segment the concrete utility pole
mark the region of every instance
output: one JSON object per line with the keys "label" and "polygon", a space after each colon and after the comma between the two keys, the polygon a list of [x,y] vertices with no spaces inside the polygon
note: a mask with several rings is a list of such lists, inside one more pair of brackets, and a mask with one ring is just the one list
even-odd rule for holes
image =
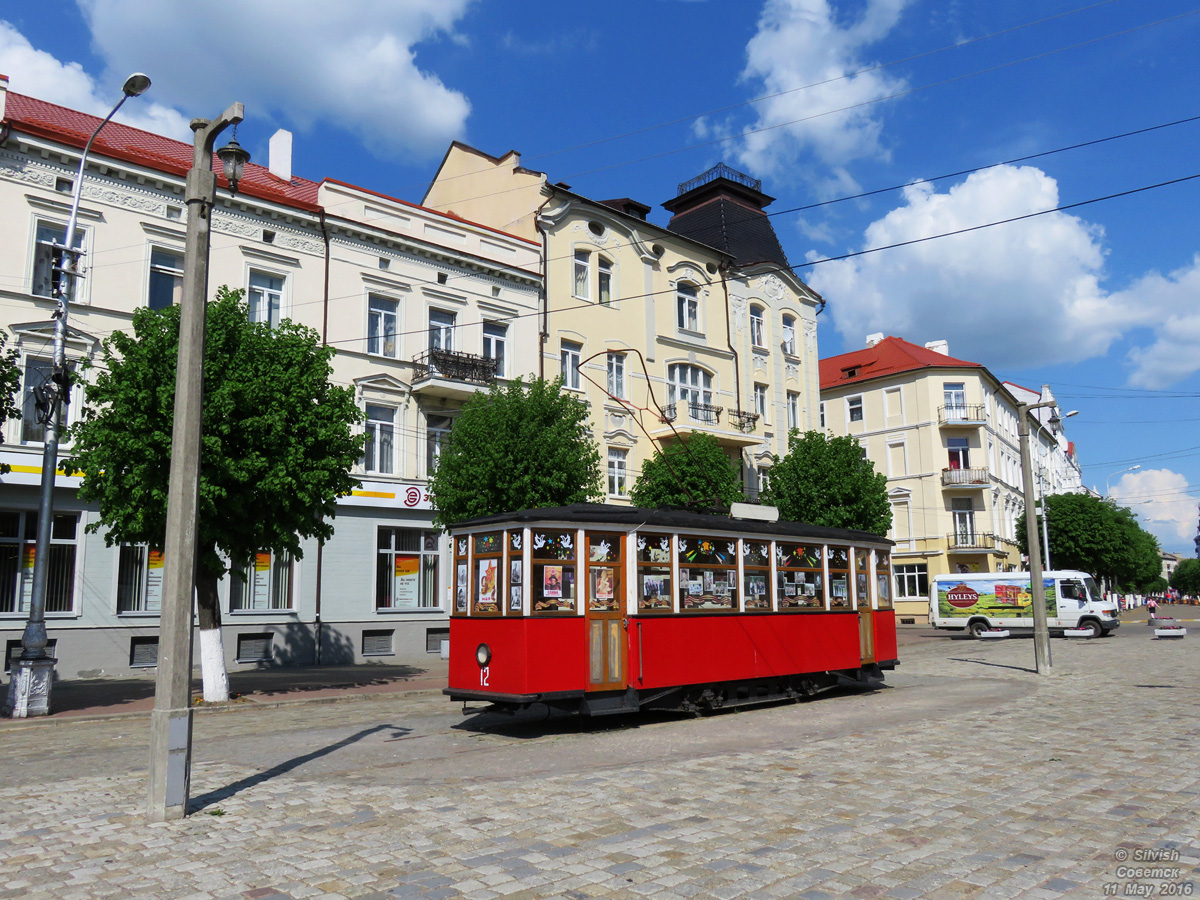
{"label": "concrete utility pole", "polygon": [[1049,674],[1052,666],[1050,649],[1041,553],[1034,498],[1034,482],[1030,446],[1029,412],[1033,409],[1056,406],[1057,402],[1052,400],[1031,404],[1019,404],[1019,433],[1025,503],[1026,531],[1030,569],[1034,625],[1035,664],[1038,674]]}
{"label": "concrete utility pole", "polygon": [[[211,164],[216,137],[227,127],[241,122],[245,114],[242,103],[234,103],[215,120],[194,119],[190,124],[194,134],[194,162],[185,182],[188,212],[167,517],[164,556],[164,587],[161,611],[155,703],[151,718],[148,819],[155,822],[185,817],[189,797],[192,730],[191,689],[194,593],[197,563],[197,537],[204,346],[211,211],[217,183]],[[249,155],[234,141],[219,152],[233,191]]]}
{"label": "concrete utility pole", "polygon": [[68,224],[61,252],[58,283],[55,292],[56,301],[51,384],[48,391],[40,387],[49,407],[45,422],[39,505],[29,615],[22,639],[22,654],[13,667],[4,714],[15,718],[49,715],[55,660],[45,652],[48,641],[45,625],[45,612],[50,544],[53,520],[53,499],[58,463],[58,446],[63,424],[63,407],[69,398],[69,376],[65,355],[69,308],[74,301],[79,274],[79,260],[82,250],[76,247],[77,225],[83,179],[90,149],[97,136],[128,98],[141,95],[151,86],[150,78],[140,72],[128,77],[123,86],[123,96],[94,131],[84,147],[73,189]]}

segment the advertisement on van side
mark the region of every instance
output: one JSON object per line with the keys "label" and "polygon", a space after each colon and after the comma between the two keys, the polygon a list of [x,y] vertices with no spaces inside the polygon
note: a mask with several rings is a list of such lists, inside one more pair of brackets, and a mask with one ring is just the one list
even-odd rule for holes
{"label": "advertisement on van side", "polygon": [[[1032,586],[1030,580],[977,580],[965,581],[943,580],[939,578],[937,582],[937,595],[939,615],[945,618],[967,618],[976,614],[986,615],[992,618],[1003,619],[1032,616]],[[1047,615],[1054,617],[1057,613],[1057,599],[1056,580],[1048,578],[1043,578]]]}

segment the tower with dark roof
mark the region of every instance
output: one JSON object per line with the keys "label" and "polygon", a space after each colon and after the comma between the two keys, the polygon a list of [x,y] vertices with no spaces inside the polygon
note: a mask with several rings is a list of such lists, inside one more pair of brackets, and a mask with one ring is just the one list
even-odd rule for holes
{"label": "tower with dark roof", "polygon": [[668,224],[669,230],[722,250],[734,257],[734,266],[743,267],[763,263],[772,263],[785,268],[790,265],[764,208],[776,199],[763,193],[760,181],[721,163],[697,177],[679,185],[677,196],[662,205],[674,215]]}

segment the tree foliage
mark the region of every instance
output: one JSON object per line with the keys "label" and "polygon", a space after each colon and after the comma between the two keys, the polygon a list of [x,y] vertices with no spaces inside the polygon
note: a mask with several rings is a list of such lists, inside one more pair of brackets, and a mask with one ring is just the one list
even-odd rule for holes
{"label": "tree foliage", "polygon": [[[1044,500],[1048,514],[1048,530],[1052,565],[1057,569],[1078,569],[1108,580],[1112,584],[1131,589],[1145,589],[1161,576],[1161,557],[1157,539],[1140,527],[1135,514],[1128,509],[1083,493],[1049,495]],[[1018,520],[1017,537],[1022,553],[1029,553],[1024,517]]]}
{"label": "tree foliage", "polygon": [[[13,349],[5,350],[7,336],[0,333],[0,443],[2,443],[4,427],[8,419],[21,419],[21,409],[18,401],[21,378],[17,351]],[[0,463],[0,474],[6,474],[11,468],[6,464]]]}
{"label": "tree foliage", "polygon": [[1169,586],[1182,594],[1195,597],[1200,595],[1200,559],[1186,559],[1181,561],[1171,574]]}
{"label": "tree foliage", "polygon": [[779,507],[782,518],[830,527],[857,529],[881,535],[886,534],[891,524],[891,510],[886,491],[886,475],[875,472],[873,463],[864,457],[861,445],[851,436],[831,437],[817,431],[800,432],[794,429],[789,435],[787,454],[771,469],[767,487],[763,493],[763,501]]}
{"label": "tree foliage", "polygon": [[588,409],[582,401],[561,389],[562,380],[535,379],[525,384],[519,377],[506,386],[494,385],[489,393],[479,394],[467,402],[455,422],[430,479],[431,500],[435,510],[435,523],[442,527],[467,518],[531,508],[556,506],[599,500],[603,494],[599,451],[590,431]]}
{"label": "tree foliage", "polygon": [[678,507],[700,509],[729,505],[744,499],[738,470],[720,444],[709,434],[693,431],[690,435],[655,452],[654,456],[642,464],[641,470],[630,491],[631,500],[639,507]]}
{"label": "tree foliage", "polygon": [[[260,550],[301,556],[301,537],[330,537],[336,498],[349,493],[356,483],[349,473],[361,454],[363,436],[354,434],[351,426],[362,420],[351,390],[329,384],[334,349],[321,346],[317,332],[286,320],[274,329],[264,323],[250,323],[241,292],[222,287],[207,310],[198,536],[200,575],[216,580],[230,568],[243,569]],[[83,475],[80,498],[99,504],[100,521],[89,528],[104,528],[107,543],[144,543],[161,550],[165,537],[179,326],[179,307],[139,311],[133,317],[133,333],[116,332],[106,340],[95,380],[86,390],[87,405],[73,435],[72,455],[63,465]]]}

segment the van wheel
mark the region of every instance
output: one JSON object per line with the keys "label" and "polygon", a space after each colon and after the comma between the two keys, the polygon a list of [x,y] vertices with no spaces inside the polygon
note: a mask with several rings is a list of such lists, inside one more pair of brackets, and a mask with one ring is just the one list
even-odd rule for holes
{"label": "van wheel", "polygon": [[1100,623],[1094,620],[1089,620],[1084,622],[1079,623],[1078,627],[1082,629],[1088,629],[1091,633],[1091,638],[1100,638],[1103,634]]}
{"label": "van wheel", "polygon": [[974,620],[968,624],[968,629],[972,637],[979,638],[984,632],[989,630],[990,626],[986,620]]}

